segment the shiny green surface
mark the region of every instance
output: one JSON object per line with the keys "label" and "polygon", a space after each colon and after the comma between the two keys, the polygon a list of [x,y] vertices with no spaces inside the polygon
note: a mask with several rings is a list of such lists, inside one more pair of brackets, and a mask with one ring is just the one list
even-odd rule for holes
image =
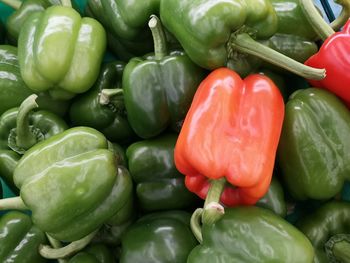
{"label": "shiny green surface", "polygon": [[150,214],[142,217],[128,229],[122,238],[122,251],[119,263],[185,263],[188,255],[192,249],[196,246],[197,242],[192,233],[189,226],[190,214],[183,211],[169,211]]}
{"label": "shiny green surface", "polygon": [[72,103],[69,112],[69,116],[71,121],[74,126],[79,126],[79,125],[92,127],[102,132],[107,138],[113,142],[125,143],[132,139],[135,135],[128,122],[125,109],[124,102],[122,97],[112,97],[109,103],[105,105],[100,104],[100,93],[102,89],[106,89],[121,88],[121,79],[125,64],[120,61],[114,61],[103,65],[99,76],[92,89],[85,93],[75,98]]}
{"label": "shiny green surface", "polygon": [[190,193],[184,185],[184,176],[177,171],[174,162],[174,149],[177,138],[177,134],[166,134],[153,139],[136,142],[130,145],[127,149],[127,155],[129,171],[136,185],[136,192],[137,200],[141,209],[147,211],[181,209],[193,207],[197,199],[194,194]]}
{"label": "shiny green surface", "polygon": [[310,89],[298,90],[292,94],[286,106],[285,117],[278,152],[278,158],[283,178],[286,184],[289,193],[298,200],[312,199],[325,200],[334,196],[340,192],[343,186],[345,180],[349,179],[350,165],[350,115],[349,111],[341,101],[332,94],[324,90],[308,88]]}
{"label": "shiny green surface", "polygon": [[214,1],[202,0],[169,1],[165,0],[161,1],[160,12],[161,19],[166,29],[176,37],[188,55],[194,62],[203,67],[208,69],[212,69],[224,66],[228,63],[228,59],[232,56],[227,45],[229,41],[231,34],[237,31],[243,31],[254,32],[257,39],[266,39],[272,36],[277,31],[278,21],[276,13],[270,1],[251,1],[223,0]]}
{"label": "shiny green surface", "polygon": [[35,226],[33,224],[29,216],[20,212],[12,211],[1,216],[0,221],[0,262],[17,263],[39,263],[48,261],[39,255],[38,250],[40,244],[46,243],[45,233],[40,230]]}
{"label": "shiny green surface", "polygon": [[91,244],[82,251],[78,253],[67,262],[70,263],[112,263],[116,262],[110,249],[106,246],[102,244]]}
{"label": "shiny green surface", "polygon": [[314,213],[303,218],[297,223],[297,227],[309,238],[315,249],[316,254],[314,262],[317,263],[326,263],[330,262],[330,260],[325,252],[324,246],[329,239],[333,236],[339,234],[350,234],[350,203],[344,202],[330,201],[315,211]]}
{"label": "shiny green surface", "polygon": [[64,241],[71,241],[79,239],[100,227],[104,222],[119,211],[130,197],[132,187],[132,183],[129,173],[125,168],[117,166],[115,155],[107,149],[107,140],[101,133],[94,129],[86,127],[76,127],[65,131],[35,145],[24,154],[14,171],[14,182],[20,189],[20,195],[27,207],[32,211],[34,223],[43,230],[55,238]]}
{"label": "shiny green surface", "polygon": [[[105,50],[106,46],[106,34],[104,29],[100,23],[96,20],[91,18],[81,18],[80,14],[72,8],[61,6],[51,6],[42,12],[38,12],[30,16],[22,28],[18,41],[18,56],[21,73],[24,81],[31,90],[38,92],[48,90],[53,98],[60,99],[71,99],[75,94],[84,92],[91,88],[97,78]],[[57,56],[58,51],[60,55]]]}
{"label": "shiny green surface", "polygon": [[295,227],[272,212],[266,209],[255,207],[238,207],[234,208],[226,208],[224,216],[218,221],[211,225],[202,225],[203,243],[192,250],[187,261],[189,263],[205,263],[248,262],[265,263],[269,262],[300,263],[312,263],[314,253],[313,248],[309,240],[298,230]]}

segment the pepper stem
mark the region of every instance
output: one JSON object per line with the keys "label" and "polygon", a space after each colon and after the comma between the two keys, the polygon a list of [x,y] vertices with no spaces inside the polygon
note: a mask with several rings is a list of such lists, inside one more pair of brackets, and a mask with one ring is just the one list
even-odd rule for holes
{"label": "pepper stem", "polygon": [[71,7],[72,7],[72,5],[71,0],[61,0],[61,2],[62,6]]}
{"label": "pepper stem", "polygon": [[249,34],[245,33],[241,33],[232,36],[229,44],[232,49],[239,52],[248,54],[256,56],[270,63],[285,69],[298,75],[304,78],[314,80],[320,80],[324,78],[326,74],[324,69],[320,69],[307,66],[288,57],[258,42],[251,38]]}
{"label": "pepper stem", "polygon": [[346,263],[350,263],[350,234],[339,234],[334,236],[333,236],[329,239],[325,245],[325,250],[330,263],[334,263],[339,262]]}
{"label": "pepper stem", "polygon": [[323,40],[327,39],[330,35],[334,34],[335,32],[330,25],[327,24],[327,23],[320,14],[314,5],[314,4],[313,0],[300,0],[300,5],[302,9],[303,12],[314,30],[319,37]]}
{"label": "pepper stem", "polygon": [[17,196],[17,197],[6,198],[4,199],[0,199],[0,211],[13,209],[14,210],[28,210],[27,206],[26,206],[21,198],[22,197]]}
{"label": "pepper stem", "polygon": [[335,0],[336,3],[342,6],[342,8],[341,12],[335,20],[330,23],[331,28],[335,31],[338,31],[348,20],[350,16],[350,1],[348,0]]}
{"label": "pepper stem", "polygon": [[199,243],[202,243],[203,241],[201,228],[203,209],[201,208],[197,208],[191,216],[190,225],[192,232]]}
{"label": "pepper stem", "polygon": [[211,180],[210,188],[209,189],[205,200],[203,213],[202,218],[202,223],[205,224],[212,224],[214,223],[221,218],[224,214],[224,207],[219,203],[221,195],[224,189],[226,183],[226,179],[225,178],[221,178],[217,180]]}
{"label": "pepper stem", "polygon": [[1,2],[6,5],[16,10],[18,10],[22,4],[22,2],[18,0],[0,0],[0,2]]}
{"label": "pepper stem", "polygon": [[73,242],[63,247],[58,248],[54,248],[48,245],[40,245],[39,250],[40,255],[45,258],[50,259],[58,259],[68,257],[78,252],[87,246],[99,230],[96,230],[93,232],[81,239]]}
{"label": "pepper stem", "polygon": [[25,149],[29,149],[32,146],[37,143],[37,136],[33,133],[33,129],[31,127],[29,123],[29,115],[32,110],[38,107],[38,105],[35,100],[36,100],[38,96],[36,94],[32,94],[22,102],[19,108],[17,116],[16,125],[16,145],[21,148]]}
{"label": "pepper stem", "polygon": [[99,103],[102,105],[106,105],[110,103],[111,97],[123,95],[123,89],[119,88],[115,88],[117,89],[102,89],[102,90],[99,95],[100,96]]}
{"label": "pepper stem", "polygon": [[[58,249],[56,248],[61,248],[62,246],[61,242],[60,241],[55,239],[46,233],[46,237],[47,235],[48,240],[52,247]],[[66,263],[69,262],[65,259],[57,259],[58,263]]]}
{"label": "pepper stem", "polygon": [[150,18],[148,25],[152,33],[154,44],[154,50],[155,58],[156,60],[160,60],[167,55],[167,44],[166,39],[161,23],[159,19],[156,15],[151,15]]}

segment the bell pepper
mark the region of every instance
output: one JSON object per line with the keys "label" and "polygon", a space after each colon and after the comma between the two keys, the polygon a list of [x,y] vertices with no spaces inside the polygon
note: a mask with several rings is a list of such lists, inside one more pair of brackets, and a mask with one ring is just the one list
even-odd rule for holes
{"label": "bell pepper", "polygon": [[136,142],[130,145],[127,149],[126,153],[128,161],[128,167],[133,180],[136,185],[136,194],[139,207],[144,211],[168,210],[177,209],[183,209],[193,207],[196,202],[196,196],[185,187],[183,176],[177,170],[174,163],[174,149],[177,138],[177,134],[166,134],[155,138]]}
{"label": "bell pepper", "polygon": [[309,89],[299,90],[293,93],[286,105],[286,110],[284,122],[278,149],[278,161],[281,168],[282,175],[289,193],[297,200],[315,199],[320,200],[325,200],[333,197],[341,191],[345,181],[350,179],[349,171],[350,155],[350,112],[340,100],[333,94],[325,90],[310,88]]}
{"label": "bell pepper", "polygon": [[137,57],[130,60],[127,64],[123,73],[122,84],[124,92],[124,98],[128,119],[131,126],[137,135],[142,138],[146,139],[157,136],[169,126],[175,131],[179,131],[198,85],[205,75],[204,71],[192,62],[188,56],[182,51],[167,51],[165,37],[159,20],[156,16],[152,16],[149,23],[154,39],[154,43],[155,49],[154,54],[150,54],[142,58]]}
{"label": "bell pepper", "polygon": [[13,179],[13,173],[16,166],[21,156],[17,153],[11,150],[2,150],[1,148],[0,153],[0,175],[1,179],[3,179],[6,184],[11,190],[14,194],[18,194],[19,193],[19,189],[15,186]]}
{"label": "bell pepper", "polygon": [[106,47],[106,34],[104,29],[100,23],[94,19],[86,17],[82,18],[79,13],[72,8],[67,6],[51,6],[44,11],[35,13],[28,18],[21,29],[18,41],[18,58],[22,77],[27,86],[35,92],[48,91],[53,98],[62,99],[70,99],[79,93],[85,92],[92,87],[98,76],[101,64]]}
{"label": "bell pepper", "polygon": [[255,207],[237,207],[226,209],[224,216],[212,225],[203,224],[199,238],[202,239],[201,244],[194,248],[189,255],[187,261],[189,263],[210,263],[233,262],[273,262],[296,263],[313,263],[314,250],[309,240],[296,228],[283,219],[272,212],[266,209]]}
{"label": "bell pepper", "polygon": [[242,80],[236,72],[226,68],[222,68],[212,71],[202,82],[198,88],[186,117],[177,141],[174,155],[176,168],[185,176],[185,184],[188,189],[205,199],[210,185],[217,184],[224,188],[221,197],[222,203],[228,206],[232,206],[240,204],[254,204],[265,195],[269,187],[273,171],[275,157],[284,115],[284,103],[280,91],[270,79],[260,74],[253,74]]}
{"label": "bell pepper", "polygon": [[0,217],[0,262],[27,263],[37,263],[46,262],[48,261],[39,255],[39,246],[47,242],[46,239],[45,233],[33,224],[29,215],[16,211],[10,211]]}
{"label": "bell pepper", "polygon": [[[21,102],[33,93],[33,91],[29,89],[23,81],[20,73],[17,55],[17,47],[9,45],[0,45],[0,114],[11,108],[19,106]],[[68,108],[68,102],[60,100],[54,100],[48,96],[47,92],[41,92],[37,93],[38,97],[37,102],[40,108],[48,110],[53,112],[61,116],[65,114]]]}
{"label": "bell pepper", "polygon": [[160,6],[160,16],[165,28],[177,38],[187,54],[195,63],[202,67],[210,70],[226,66],[241,74],[243,73],[237,70],[241,68],[242,60],[245,56],[250,55],[267,61],[301,76],[313,79],[320,79],[324,78],[324,71],[319,69],[308,67],[258,42],[258,40],[266,40],[273,36],[278,31],[278,17],[274,8],[269,0],[244,2],[233,0],[220,0],[215,2],[208,0],[194,0],[172,1],[162,0]]}
{"label": "bell pepper", "polygon": [[190,213],[183,211],[172,211],[166,211],[148,214],[137,220],[127,231],[122,238],[122,248],[121,252],[120,263],[137,263],[146,262],[159,263],[182,262],[186,262],[188,254],[198,244],[190,228]]}
{"label": "bell pepper", "polygon": [[75,127],[67,130],[38,143],[29,149],[19,161],[14,171],[14,182],[20,190],[20,196],[11,200],[4,199],[0,201],[0,208],[5,209],[14,207],[25,208],[31,210],[34,224],[54,238],[60,240],[69,242],[83,238],[99,228],[102,224],[119,211],[130,197],[132,190],[132,182],[128,171],[122,167],[118,167],[114,153],[108,149],[107,139],[95,129],[86,127]]}
{"label": "bell pepper", "polygon": [[120,61],[114,61],[103,65],[99,76],[92,89],[85,93],[73,99],[69,112],[69,116],[71,121],[74,126],[87,126],[92,127],[100,131],[110,140],[114,142],[123,143],[128,142],[135,137],[135,134],[130,126],[126,116],[126,112],[123,98],[119,96],[111,96],[110,99],[102,104],[101,91],[105,89],[121,88],[121,84],[122,74],[124,69],[125,63]]}
{"label": "bell pepper", "polygon": [[322,263],[335,262],[340,262],[345,263],[350,262],[350,203],[337,201],[329,201],[313,213],[303,218],[296,223],[297,227],[308,237],[315,249],[315,257],[314,262]]}
{"label": "bell pepper", "polygon": [[32,111],[39,106],[36,102],[37,95],[33,94],[22,102],[19,108],[12,108],[3,113],[0,117],[0,149],[10,149],[22,155],[27,150],[38,142],[46,139],[54,135],[62,132],[68,128],[68,126],[63,119],[62,119],[55,114],[44,110]]}
{"label": "bell pepper", "polygon": [[67,262],[70,263],[112,263],[116,262],[114,258],[113,254],[110,249],[106,246],[102,244],[91,244],[91,245],[87,247],[82,251],[78,253]]}

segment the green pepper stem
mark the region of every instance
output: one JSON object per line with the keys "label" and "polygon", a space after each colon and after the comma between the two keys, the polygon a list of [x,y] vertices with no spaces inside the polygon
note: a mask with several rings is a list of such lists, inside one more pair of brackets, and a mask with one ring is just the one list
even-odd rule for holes
{"label": "green pepper stem", "polygon": [[202,243],[203,241],[202,233],[201,228],[201,222],[203,211],[203,209],[201,208],[197,208],[191,216],[190,225],[192,232],[199,243]]}
{"label": "green pepper stem", "polygon": [[224,177],[217,180],[211,180],[210,183],[210,187],[209,189],[205,200],[203,213],[202,218],[202,223],[205,224],[212,224],[214,223],[222,217],[224,213],[224,207],[219,203],[221,196],[222,193],[226,184],[226,180]]}
{"label": "green pepper stem", "polygon": [[167,52],[167,44],[165,34],[162,27],[161,23],[159,19],[156,15],[151,15],[148,25],[152,33],[154,44],[154,50],[155,58],[156,60],[160,60],[166,56]]}
{"label": "green pepper stem", "polygon": [[30,114],[32,110],[38,107],[36,100],[38,96],[36,94],[32,94],[22,102],[19,108],[17,116],[16,125],[16,142],[17,146],[26,150],[30,148],[32,146],[37,143],[37,137],[32,131],[30,127],[29,118]]}
{"label": "green pepper stem", "polygon": [[329,260],[329,262],[335,262],[350,263],[350,234],[340,234],[332,236],[325,245],[325,248],[326,254]]}
{"label": "green pepper stem", "polygon": [[320,69],[307,66],[284,55],[258,42],[251,38],[249,34],[245,33],[240,33],[232,37],[229,43],[232,49],[239,52],[248,54],[256,56],[270,63],[285,69],[307,79],[320,80],[324,78],[326,74],[325,69]]}
{"label": "green pepper stem", "polygon": [[45,258],[50,259],[57,259],[69,257],[78,252],[87,246],[99,230],[96,230],[93,232],[81,239],[73,242],[63,247],[58,248],[54,248],[48,245],[40,245],[39,250],[40,255]]}
{"label": "green pepper stem", "polygon": [[111,97],[118,96],[122,96],[123,94],[123,89],[119,88],[115,88],[117,89],[102,89],[102,90],[99,95],[100,96],[99,101],[100,104],[102,105],[106,105],[110,103]]}
{"label": "green pepper stem", "polygon": [[310,23],[312,27],[318,36],[323,40],[327,39],[330,35],[334,34],[335,32],[330,25],[327,24],[327,23],[320,14],[316,8],[314,4],[313,0],[300,0],[300,5],[302,9],[303,12]]}
{"label": "green pepper stem", "polygon": [[335,31],[338,31],[348,20],[350,16],[350,1],[348,0],[335,0],[336,3],[342,6],[342,8],[341,12],[335,20],[330,23],[330,27]]}
{"label": "green pepper stem", "polygon": [[6,198],[4,199],[0,199],[0,211],[7,210],[28,210],[27,206],[26,206],[21,198],[22,197],[17,196],[17,197]]}
{"label": "green pepper stem", "polygon": [[1,2],[6,5],[16,10],[18,10],[22,4],[22,2],[18,0],[0,0],[0,2]]}
{"label": "green pepper stem", "polygon": [[71,7],[72,7],[72,5],[71,0],[61,0],[61,2],[62,6]]}
{"label": "green pepper stem", "polygon": [[[46,237],[47,235],[48,240],[52,247],[58,249],[56,248],[61,248],[62,246],[61,242],[60,241],[55,239],[46,233]],[[57,259],[58,263],[66,263],[69,262],[65,259]]]}

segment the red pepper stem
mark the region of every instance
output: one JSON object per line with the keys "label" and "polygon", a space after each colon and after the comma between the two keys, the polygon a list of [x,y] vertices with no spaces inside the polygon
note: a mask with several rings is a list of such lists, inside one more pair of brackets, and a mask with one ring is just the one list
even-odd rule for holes
{"label": "red pepper stem", "polygon": [[251,55],[256,56],[268,62],[277,66],[285,69],[295,74],[307,79],[316,80],[320,80],[324,78],[326,74],[325,69],[320,69],[307,66],[284,55],[254,40],[249,34],[245,33],[240,33],[233,36],[230,41],[231,47],[233,50]]}
{"label": "red pepper stem", "polygon": [[30,126],[29,119],[30,114],[32,110],[38,107],[36,100],[38,96],[36,94],[32,94],[23,101],[20,106],[18,111],[16,123],[16,144],[17,146],[26,150],[30,148],[32,146],[38,142],[37,137],[33,132]]}
{"label": "red pepper stem", "polygon": [[21,198],[22,197],[17,196],[17,197],[6,198],[4,199],[0,199],[0,211],[7,210],[11,210],[9,209],[16,210],[28,210],[27,206],[26,206]]}
{"label": "red pepper stem", "polygon": [[[48,240],[52,247],[58,249],[56,248],[60,248],[62,247],[62,243],[58,240],[55,239],[50,236],[51,235],[46,234]],[[58,263],[67,263],[68,261],[69,260],[63,259],[57,259]]]}
{"label": "red pepper stem", "polygon": [[156,60],[160,60],[166,56],[167,52],[167,44],[165,34],[162,27],[160,19],[155,15],[151,15],[148,25],[152,33],[154,44],[154,50],[155,58]]}
{"label": "red pepper stem", "polygon": [[320,14],[316,8],[314,4],[313,0],[300,0],[300,5],[303,11],[303,12],[310,23],[314,30],[321,39],[323,40],[327,39],[330,35],[334,34],[335,32],[330,25],[327,24],[327,23]]}
{"label": "red pepper stem", "polygon": [[72,7],[72,5],[71,0],[61,0],[61,2],[62,6],[71,7]]}
{"label": "red pepper stem", "polygon": [[219,203],[221,196],[226,184],[226,180],[224,177],[219,179],[210,181],[210,187],[209,189],[205,200],[203,213],[202,218],[202,223],[205,224],[212,224],[214,223],[222,217],[224,213],[224,207]]}
{"label": "red pepper stem", "polygon": [[330,23],[331,28],[335,31],[336,31],[340,30],[343,25],[347,22],[350,16],[350,1],[348,0],[335,0],[336,3],[342,6],[342,8],[341,12],[335,20]]}
{"label": "red pepper stem", "polygon": [[45,258],[50,259],[59,259],[68,257],[73,255],[81,250],[87,246],[91,241],[94,237],[98,231],[99,230],[95,230],[95,231],[86,236],[79,240],[72,242],[69,244],[63,247],[58,248],[54,248],[48,245],[40,245],[39,250],[40,255]]}
{"label": "red pepper stem", "polygon": [[0,2],[1,2],[6,5],[16,10],[17,10],[21,7],[22,3],[21,1],[17,0],[0,0]]}
{"label": "red pepper stem", "polygon": [[99,96],[100,95],[99,103],[102,105],[106,105],[110,103],[111,98],[115,96],[122,96],[123,94],[123,89],[119,88],[115,88],[117,89],[104,89],[100,92]]}
{"label": "red pepper stem", "polygon": [[350,263],[350,234],[339,234],[334,236],[333,236],[329,239],[325,245],[325,248],[326,254],[329,260],[329,262],[335,262]]}
{"label": "red pepper stem", "polygon": [[202,208],[197,208],[191,216],[190,225],[192,232],[199,243],[202,243],[203,239],[202,237],[201,226],[201,222],[203,210]]}

